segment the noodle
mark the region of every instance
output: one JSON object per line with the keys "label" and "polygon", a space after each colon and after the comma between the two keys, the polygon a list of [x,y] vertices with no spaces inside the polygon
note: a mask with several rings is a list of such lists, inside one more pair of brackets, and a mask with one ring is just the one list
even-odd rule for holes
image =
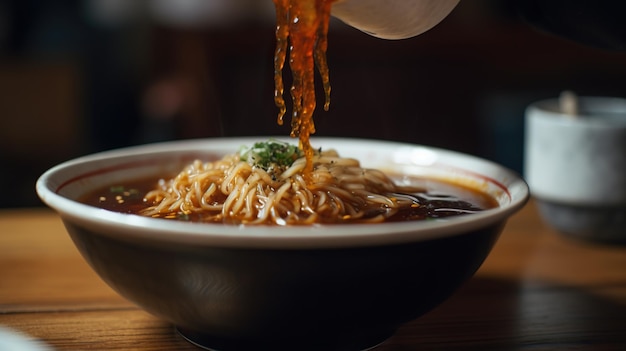
{"label": "noodle", "polygon": [[142,215],[160,218],[168,218],[184,215],[195,215],[203,222],[292,225],[296,224],[357,222],[380,222],[396,213],[399,209],[417,204],[409,198],[394,196],[400,192],[415,192],[419,190],[413,187],[398,186],[382,172],[376,170],[361,168],[359,162],[353,159],[339,157],[333,150],[319,153],[313,158],[310,182],[306,181],[302,173],[306,160],[302,156],[281,172],[273,168],[271,172],[245,161],[240,154],[228,155],[217,161],[207,162],[196,161],[190,164],[172,179],[160,181],[158,187],[145,195],[143,201],[151,205],[141,211]]}

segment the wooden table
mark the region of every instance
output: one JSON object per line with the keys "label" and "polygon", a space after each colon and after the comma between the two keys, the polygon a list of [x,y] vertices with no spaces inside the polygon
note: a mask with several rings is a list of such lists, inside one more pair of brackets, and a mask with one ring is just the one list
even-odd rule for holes
{"label": "wooden table", "polygon": [[[578,242],[564,237],[550,229],[540,219],[531,201],[525,208],[511,219],[492,253],[475,276],[450,299],[428,314],[402,328],[395,336],[379,347],[376,351],[454,350],[626,350],[626,247],[601,246]],[[120,297],[101,281],[82,259],[66,233],[58,216],[49,209],[10,209],[0,211],[0,325],[26,333],[45,342],[58,350],[199,350],[174,332],[173,326],[148,314]]]}

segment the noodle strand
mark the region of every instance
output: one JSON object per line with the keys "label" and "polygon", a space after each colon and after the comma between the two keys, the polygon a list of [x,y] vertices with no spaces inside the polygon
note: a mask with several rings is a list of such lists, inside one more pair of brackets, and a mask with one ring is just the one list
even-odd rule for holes
{"label": "noodle strand", "polygon": [[143,215],[161,218],[169,218],[180,215],[196,215],[206,222],[221,222],[251,224],[275,224],[282,225],[319,223],[337,223],[351,221],[379,222],[392,215],[400,209],[414,204],[409,196],[396,196],[403,192],[415,192],[420,189],[397,185],[382,172],[361,167],[357,160],[340,157],[334,150],[321,153],[313,159],[313,167],[309,184],[302,173],[306,161],[304,157],[297,160],[279,176],[271,175],[261,168],[251,165],[234,153],[214,162],[193,161],[172,179],[160,181],[158,187],[145,195],[144,201],[151,205],[142,211]]}

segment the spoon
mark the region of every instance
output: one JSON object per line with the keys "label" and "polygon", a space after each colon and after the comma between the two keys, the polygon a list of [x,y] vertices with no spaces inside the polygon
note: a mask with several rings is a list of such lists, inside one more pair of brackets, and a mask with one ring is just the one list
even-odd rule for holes
{"label": "spoon", "polygon": [[577,118],[579,115],[579,105],[578,98],[577,94],[572,91],[566,90],[561,93],[559,97],[559,107],[562,113],[571,118]]}

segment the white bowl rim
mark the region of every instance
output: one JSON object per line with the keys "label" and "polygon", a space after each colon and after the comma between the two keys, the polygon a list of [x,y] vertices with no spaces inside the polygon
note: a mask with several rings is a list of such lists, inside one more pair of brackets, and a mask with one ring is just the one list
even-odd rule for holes
{"label": "white bowl rim", "polygon": [[500,165],[474,156],[440,148],[385,140],[329,137],[315,137],[311,139],[313,144],[323,145],[327,143],[362,143],[425,149],[440,155],[459,157],[494,167],[507,178],[506,192],[511,192],[509,203],[468,216],[462,216],[440,221],[415,221],[372,224],[321,224],[302,226],[231,225],[185,222],[151,218],[109,211],[83,204],[58,194],[50,187],[51,179],[64,169],[86,163],[96,163],[100,160],[151,153],[201,150],[206,152],[213,145],[247,145],[270,138],[281,139],[286,138],[261,136],[257,137],[234,137],[182,140],[141,145],[106,151],[80,157],[59,164],[44,172],[36,182],[36,191],[43,202],[58,213],[62,219],[119,239],[154,244],[186,244],[198,246],[245,248],[303,249],[359,247],[408,243],[446,237],[504,222],[513,214],[523,207],[529,198],[529,189],[522,177]]}

